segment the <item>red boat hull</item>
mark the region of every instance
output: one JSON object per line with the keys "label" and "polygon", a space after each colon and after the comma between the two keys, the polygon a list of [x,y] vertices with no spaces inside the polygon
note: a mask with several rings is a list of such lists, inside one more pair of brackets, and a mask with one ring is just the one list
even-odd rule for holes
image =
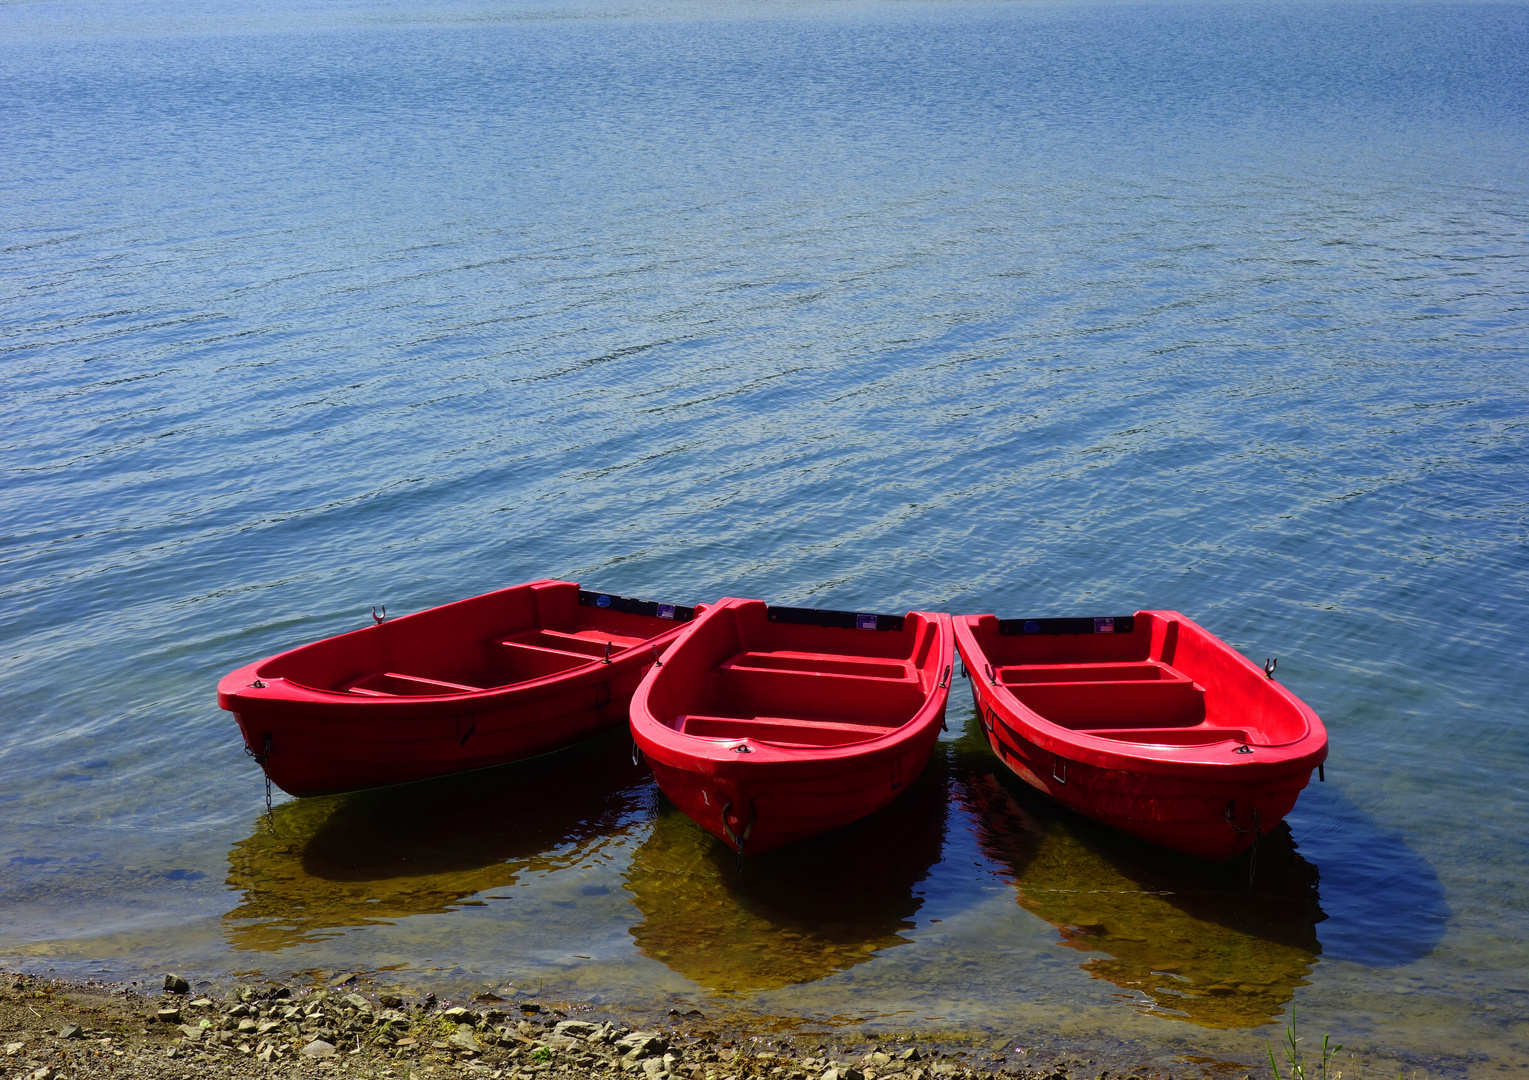
{"label": "red boat hull", "polygon": [[308,645],[238,669],[218,683],[218,705],[234,713],[248,748],[274,784],[298,797],[413,781],[501,764],[550,752],[620,725],[643,674],[684,629],[692,611],[579,590],[574,582],[540,581],[490,593]]}
{"label": "red boat hull", "polygon": [[1130,617],[1095,620],[999,620],[990,615],[959,617],[955,624],[957,645],[971,679],[976,707],[988,745],[1015,775],[1073,810],[1151,842],[1209,859],[1227,860],[1279,825],[1328,753],[1326,732],[1317,714],[1234,649],[1176,611],[1144,611]]}
{"label": "red boat hull", "polygon": [[856,620],[856,615],[769,608],[760,601],[728,598],[696,619],[657,668],[651,669],[632,700],[632,734],[666,796],[696,822],[741,854],[753,855],[845,825],[884,807],[923,772],[943,723],[955,646],[948,615],[910,612],[906,617],[857,616],[867,626],[833,625],[835,619]]}

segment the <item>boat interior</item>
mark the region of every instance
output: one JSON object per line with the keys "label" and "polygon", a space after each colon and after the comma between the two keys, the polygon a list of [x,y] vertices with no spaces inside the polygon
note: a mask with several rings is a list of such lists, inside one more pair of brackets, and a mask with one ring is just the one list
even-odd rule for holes
{"label": "boat interior", "polygon": [[1208,696],[1206,686],[1174,663],[1182,659],[1197,672],[1204,667],[1243,677],[1219,658],[1209,657],[1199,641],[1181,640],[1181,623],[1146,612],[1111,620],[1123,633],[1025,632],[1019,619],[1000,623],[984,618],[971,627],[992,664],[992,673],[971,672],[972,678],[992,678],[1028,709],[1051,723],[1084,734],[1143,745],[1190,746],[1232,741],[1246,743],[1265,742],[1256,722],[1263,712],[1235,690]]}
{"label": "boat interior", "polygon": [[[742,635],[743,648],[714,666],[693,690],[690,710],[678,712],[672,724],[688,735],[725,740],[748,738],[785,747],[818,747],[846,745],[879,737],[906,724],[921,708],[938,673],[931,673],[931,654],[938,636],[938,625],[922,618],[911,620],[905,633],[791,626],[785,633]],[[854,645],[866,649],[865,654],[841,651]]]}
{"label": "boat interior", "polygon": [[[676,629],[682,623],[641,612],[656,605],[603,594],[583,593],[572,583],[549,582],[519,587],[430,610],[319,642],[276,658],[262,669],[263,677],[282,677],[311,688],[370,698],[419,697],[480,692],[544,678],[614,656]],[[600,598],[617,606],[600,607]],[[680,609],[688,620],[691,609]]]}
{"label": "boat interior", "polygon": [[780,650],[768,651],[740,651],[712,672],[708,712],[683,714],[677,718],[676,728],[685,734],[724,739],[752,738],[780,745],[821,746],[843,745],[877,737],[902,725],[915,714],[925,699],[918,670],[912,661],[887,658],[854,658],[841,655]]}
{"label": "boat interior", "polygon": [[1131,742],[1190,745],[1230,740],[1247,741],[1247,731],[1207,722],[1205,688],[1169,664],[1157,660],[1093,664],[1006,665],[995,669],[999,684],[1005,686],[1026,707],[1052,723],[1085,734]]}
{"label": "boat interior", "polygon": [[375,672],[344,683],[338,689],[363,696],[427,696],[473,692],[534,680],[584,665],[642,643],[648,638],[590,628],[568,631],[536,628],[504,637],[491,638],[482,643],[483,663],[478,672],[467,675],[471,682],[461,682],[391,671]]}

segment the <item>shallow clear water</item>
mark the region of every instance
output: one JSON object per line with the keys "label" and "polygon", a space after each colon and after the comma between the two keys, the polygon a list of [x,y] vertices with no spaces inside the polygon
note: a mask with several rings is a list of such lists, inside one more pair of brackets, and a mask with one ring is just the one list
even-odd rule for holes
{"label": "shallow clear water", "polygon": [[[629,1002],[684,1000],[820,1024],[983,1030],[1014,1045],[1060,1038],[1252,1062],[1290,1010],[1384,1066],[1470,1076],[1529,1071],[1529,893],[1525,880],[1529,207],[1529,7],[1491,4],[669,4],[203,5],[57,0],[0,7],[0,859],[0,962],[73,973],[382,971],[394,978]],[[729,594],[857,610],[1088,614],[1177,607],[1278,672],[1329,724],[1333,756],[1261,859],[1258,879],[1180,864],[1066,817],[995,777],[962,696],[930,776],[884,817],[735,874],[727,856],[661,801],[621,744],[408,794],[281,802],[267,823],[257,771],[211,691],[222,672],[287,646],[424,607],[545,575],[683,603]]]}

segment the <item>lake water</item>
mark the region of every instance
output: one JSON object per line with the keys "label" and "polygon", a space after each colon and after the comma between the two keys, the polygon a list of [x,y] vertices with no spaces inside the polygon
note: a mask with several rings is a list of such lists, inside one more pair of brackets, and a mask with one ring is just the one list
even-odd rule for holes
{"label": "lake water", "polygon": [[[403,983],[775,1017],[812,1031],[970,1031],[1010,1048],[1058,1040],[1168,1062],[1183,1056],[1254,1063],[1294,1010],[1308,1037],[1331,1031],[1374,1075],[1529,1076],[1529,5],[1479,3],[625,3],[621,0],[186,4],[149,0],[17,0],[0,11],[0,964],[85,977],[363,971]],[[735,873],[727,854],[664,804],[619,737],[559,759],[400,793],[264,804],[260,778],[212,687],[233,666],[368,622],[546,575],[684,604],[735,594],[806,606],[1050,616],[1176,607],[1263,662],[1326,719],[1333,754],[1247,882],[1245,872],[1191,865],[1077,822],[997,777],[958,680],[947,737],[927,777],[881,818]]]}

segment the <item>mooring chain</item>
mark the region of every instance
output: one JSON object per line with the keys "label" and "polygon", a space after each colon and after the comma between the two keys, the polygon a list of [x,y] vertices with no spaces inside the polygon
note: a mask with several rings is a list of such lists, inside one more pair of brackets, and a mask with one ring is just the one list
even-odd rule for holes
{"label": "mooring chain", "polygon": [[245,752],[261,767],[264,779],[266,813],[268,818],[273,816],[272,783],[267,766],[272,747],[272,733],[266,732],[262,751],[257,753],[246,743]]}
{"label": "mooring chain", "polygon": [[737,865],[740,873],[743,867],[745,855],[745,846],[750,837],[757,820],[758,814],[755,802],[751,797],[749,803],[750,817],[746,826],[740,836],[734,833],[729,823],[728,818],[732,810],[732,805],[731,801],[725,802],[722,812],[721,820],[724,833],[737,849]]}
{"label": "mooring chain", "polygon": [[1249,828],[1242,828],[1236,825],[1233,819],[1234,802],[1228,804],[1225,816],[1226,823],[1238,834],[1252,833],[1252,840],[1250,848],[1249,871],[1249,892],[1253,890],[1257,861],[1258,849],[1262,831],[1261,826],[1261,814],[1258,807],[1252,807],[1253,825]]}

